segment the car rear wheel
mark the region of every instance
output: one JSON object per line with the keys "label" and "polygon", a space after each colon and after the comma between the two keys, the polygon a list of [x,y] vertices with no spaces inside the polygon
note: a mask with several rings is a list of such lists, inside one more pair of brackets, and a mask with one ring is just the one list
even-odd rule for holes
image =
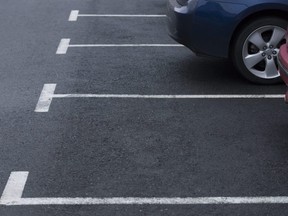
{"label": "car rear wheel", "polygon": [[287,21],[283,19],[279,18],[271,17],[264,17],[253,21],[243,27],[240,31],[234,43],[233,49],[231,55],[234,64],[240,73],[247,79],[253,82],[263,84],[272,84],[281,82],[280,76],[278,72],[277,55],[279,51],[280,46],[285,42],[284,35],[285,37],[285,30],[287,26]]}

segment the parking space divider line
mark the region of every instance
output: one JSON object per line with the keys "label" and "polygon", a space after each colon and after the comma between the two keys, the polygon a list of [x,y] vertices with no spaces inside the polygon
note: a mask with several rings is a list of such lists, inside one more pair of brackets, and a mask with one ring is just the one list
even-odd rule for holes
{"label": "parking space divider line", "polygon": [[71,47],[183,47],[183,45],[179,44],[72,44],[68,46]]}
{"label": "parking space divider line", "polygon": [[54,93],[53,98],[121,98],[150,99],[250,99],[275,99],[284,98],[283,94],[276,95],[278,94],[264,95],[150,95],[130,94],[55,94]]}
{"label": "parking space divider line", "polygon": [[0,205],[11,206],[27,206],[60,205],[224,205],[231,204],[229,205],[242,204],[288,204],[288,196],[276,196],[244,197],[105,197],[101,198],[85,197],[78,197],[74,198],[64,197],[54,197],[26,198],[22,198],[23,191],[28,177],[29,172],[25,171],[20,171],[16,172],[11,172],[10,176],[7,182],[6,186],[0,199]]}
{"label": "parking space divider line", "polygon": [[41,94],[35,109],[35,112],[48,112],[53,98],[106,98],[139,99],[284,99],[284,94],[246,94],[232,95],[227,94],[225,95],[194,95],[152,95],[130,94],[54,94],[56,88],[56,84],[44,84]]}
{"label": "parking space divider line", "polygon": [[166,17],[166,15],[156,15],[156,14],[154,15],[150,14],[152,15],[136,14],[79,14],[78,17],[117,17],[138,18],[136,17],[141,18],[155,18]]}
{"label": "parking space divider line", "polygon": [[243,204],[247,205],[252,204],[288,204],[288,196],[280,196],[274,197],[269,197],[187,197],[183,198],[179,197],[143,197],[122,197],[100,198],[85,197],[67,198],[62,197],[56,198],[45,197],[39,198],[23,198],[13,201],[5,203],[1,203],[0,205],[15,206],[27,206],[60,205],[238,205]]}
{"label": "parking space divider line", "polygon": [[70,38],[62,38],[60,42],[57,49],[56,54],[58,54],[62,55],[67,53],[68,48],[79,48],[96,47],[100,48],[109,47],[184,47],[183,45],[179,44],[139,44],[70,44]]}
{"label": "parking space divider line", "polygon": [[13,205],[206,205],[243,204],[288,204],[288,197],[281,197],[188,197],[184,198],[178,197],[153,197],[149,198],[145,197],[122,197],[100,198],[44,198],[24,198],[12,204]]}
{"label": "parking space divider line", "polygon": [[157,14],[122,14],[79,14],[79,10],[72,10],[69,17],[68,21],[74,21],[74,22],[78,20],[78,17],[112,17],[132,18],[165,18],[166,16],[167,15]]}

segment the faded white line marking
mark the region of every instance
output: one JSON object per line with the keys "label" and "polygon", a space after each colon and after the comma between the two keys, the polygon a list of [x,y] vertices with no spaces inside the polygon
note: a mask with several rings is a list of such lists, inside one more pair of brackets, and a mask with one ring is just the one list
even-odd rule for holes
{"label": "faded white line marking", "polygon": [[184,47],[183,45],[179,44],[70,44],[69,47],[101,47]]}
{"label": "faded white line marking", "polygon": [[72,10],[69,17],[68,21],[77,21],[78,17],[113,17],[111,18],[115,17],[132,18],[161,18],[166,17],[166,15],[150,14],[116,14],[79,14],[79,10]]}
{"label": "faded white line marking", "polygon": [[68,21],[77,21],[78,16],[79,12],[79,10],[72,10],[69,17]]}
{"label": "faded white line marking", "polygon": [[48,197],[36,198],[22,198],[22,194],[28,177],[29,172],[12,172],[9,178],[3,193],[0,200],[0,205],[21,206],[44,205],[206,205],[211,204],[215,205],[232,204],[288,204],[288,196],[282,196],[248,197],[184,197],[186,198],[178,197],[111,197],[95,198],[89,197],[83,198],[79,197],[73,198],[66,197],[66,198],[61,197],[57,198]]}
{"label": "faded white line marking", "polygon": [[149,198],[133,197],[122,197],[100,198],[79,198],[81,197],[73,198],[23,198],[7,203],[1,203],[7,205],[21,206],[26,205],[85,205],[207,205],[242,204],[288,204],[288,197],[282,196],[284,197],[194,197],[185,197],[187,198],[175,197],[171,198],[167,197],[153,197]]}
{"label": "faded white line marking", "polygon": [[54,92],[56,88],[56,84],[44,84],[42,91],[35,109],[35,112],[48,112],[53,98]]}
{"label": "faded white line marking", "polygon": [[278,98],[284,99],[284,94],[258,94],[260,95],[254,94],[232,95],[226,94],[228,95],[151,95],[129,94],[53,94],[56,88],[56,84],[44,84],[41,94],[35,109],[35,112],[48,112],[53,98],[119,98],[126,99],[124,98],[131,99],[280,99]]}
{"label": "faded white line marking", "polygon": [[59,44],[57,49],[56,54],[66,54],[69,47],[70,39],[68,38],[64,38],[63,40],[62,38]]}
{"label": "faded white line marking", "polygon": [[28,177],[29,172],[21,172],[17,171],[19,172],[13,172],[11,173],[5,188],[0,199],[0,204],[6,204],[17,201],[21,199],[24,188]]}
{"label": "faded white line marking", "polygon": [[179,44],[70,44],[70,39],[68,38],[63,38],[65,39],[61,39],[57,49],[56,54],[66,54],[69,47],[73,48],[96,47],[184,47],[183,45]]}
{"label": "faded white line marking", "polygon": [[151,14],[152,15],[137,14],[139,15],[135,14],[79,14],[78,17],[117,17],[134,18],[155,18],[166,17],[166,15],[153,15]]}
{"label": "faded white line marking", "polygon": [[140,98],[147,99],[250,99],[263,99],[268,98],[266,99],[280,98],[284,98],[284,95],[232,95],[149,95],[129,94],[54,94],[53,97],[56,98],[133,98],[138,99],[136,98],[142,99]]}

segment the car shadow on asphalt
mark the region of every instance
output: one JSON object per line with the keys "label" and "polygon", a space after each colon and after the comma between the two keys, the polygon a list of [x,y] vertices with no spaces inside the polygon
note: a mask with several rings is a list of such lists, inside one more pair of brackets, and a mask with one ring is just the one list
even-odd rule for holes
{"label": "car shadow on asphalt", "polygon": [[253,93],[259,93],[266,94],[271,93],[278,94],[285,91],[285,86],[283,83],[271,85],[261,85],[250,82],[243,78],[238,72],[233,65],[231,61],[227,59],[223,59],[207,57],[198,57],[193,54],[180,60],[178,59],[177,67],[176,71],[183,79],[187,83],[188,81],[191,86],[195,86],[200,84],[206,86],[206,90],[208,90],[211,94],[211,90],[215,90],[215,94],[219,93],[226,94],[233,94],[244,93],[248,94]]}
{"label": "car shadow on asphalt", "polygon": [[233,65],[232,62],[226,59],[222,59],[206,57],[192,57],[184,59],[178,64],[181,65],[181,70],[184,76],[186,76],[190,79],[194,81],[220,82],[229,82],[245,84],[250,83],[242,78],[240,74],[236,70]]}

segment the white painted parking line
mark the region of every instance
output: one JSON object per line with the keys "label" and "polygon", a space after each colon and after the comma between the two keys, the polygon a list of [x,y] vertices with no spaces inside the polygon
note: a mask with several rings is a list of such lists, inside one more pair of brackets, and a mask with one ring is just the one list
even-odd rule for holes
{"label": "white painted parking line", "polygon": [[69,17],[68,21],[77,21],[78,16],[79,14],[79,10],[72,10]]}
{"label": "white painted parking line", "polygon": [[20,206],[45,205],[206,205],[243,204],[288,204],[288,196],[282,196],[250,197],[182,197],[114,197],[107,197],[99,198],[87,197],[80,198],[82,197],[71,198],[67,197],[65,198],[61,197],[57,198],[48,197],[36,198],[22,198],[22,194],[28,177],[29,172],[12,172],[2,195],[0,199],[0,205]]}
{"label": "white painted parking line", "polygon": [[49,110],[50,105],[54,96],[54,92],[56,88],[56,84],[45,84],[40,95],[37,105],[36,104],[35,112],[48,112]]}
{"label": "white painted parking line", "polygon": [[140,14],[79,14],[79,10],[72,10],[69,17],[68,21],[77,21],[78,17],[115,17],[132,18],[161,18],[166,17],[166,15],[148,14],[150,15]]}
{"label": "white painted parking line", "polygon": [[229,205],[242,204],[288,204],[288,197],[194,197],[188,197],[184,198],[178,197],[168,198],[170,197],[153,197],[149,198],[133,197],[122,197],[100,198],[94,198],[90,197],[84,198],[76,197],[78,198],[22,198],[18,200],[2,203],[2,205],[24,206],[39,205],[224,205],[231,204]]}
{"label": "white painted parking line", "polygon": [[70,39],[68,38],[64,38],[63,40],[62,38],[59,44],[57,49],[56,54],[66,54],[69,47]]}
{"label": "white painted parking line", "polygon": [[70,39],[68,38],[63,38],[65,39],[61,39],[57,49],[56,54],[66,54],[69,47],[70,48],[79,48],[96,47],[100,48],[107,47],[184,47],[183,45],[179,44],[70,44]]}
{"label": "white painted parking line", "polygon": [[68,46],[71,47],[183,47],[183,45],[177,44],[72,44]]}
{"label": "white painted parking line", "polygon": [[53,98],[119,98],[150,99],[250,99],[271,99],[284,98],[284,94],[274,95],[149,95],[129,94],[55,94],[54,93]]}
{"label": "white painted parking line", "polygon": [[54,94],[55,89],[57,84],[44,84],[41,94],[35,109],[35,112],[48,112],[53,98],[106,98],[139,99],[284,99],[284,94],[250,94],[228,95],[230,94],[222,95],[151,95],[129,94]]}
{"label": "white painted parking line", "polygon": [[9,178],[5,188],[0,199],[0,204],[3,204],[12,202],[17,201],[21,199],[24,188],[28,177],[29,172],[12,172]]}

